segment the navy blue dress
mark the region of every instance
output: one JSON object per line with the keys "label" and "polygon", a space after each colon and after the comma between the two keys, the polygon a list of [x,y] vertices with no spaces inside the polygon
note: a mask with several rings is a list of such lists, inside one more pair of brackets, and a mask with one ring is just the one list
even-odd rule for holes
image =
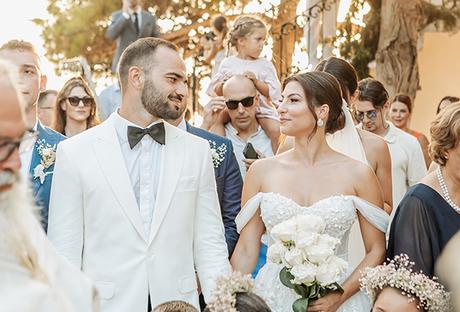
{"label": "navy blue dress", "polygon": [[460,229],[460,214],[455,211],[444,199],[438,192],[424,184],[420,183],[410,188],[399,205],[391,226],[387,255],[392,260],[395,256],[403,253],[409,256],[410,261],[415,262],[414,270],[423,272],[431,278],[434,274],[436,261],[439,256],[448,242]]}

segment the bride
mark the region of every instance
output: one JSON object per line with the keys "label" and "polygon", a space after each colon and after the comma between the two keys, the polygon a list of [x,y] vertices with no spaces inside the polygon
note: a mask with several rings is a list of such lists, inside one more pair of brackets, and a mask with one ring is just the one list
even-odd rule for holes
{"label": "bride", "polygon": [[[331,311],[352,312],[368,311],[372,308],[369,301],[359,290],[360,271],[365,267],[373,267],[383,262],[385,253],[385,238],[384,233],[388,224],[388,216],[383,210],[383,200],[377,179],[373,172],[367,165],[336,152],[329,147],[326,141],[326,133],[332,133],[342,128],[345,122],[340,87],[336,79],[329,74],[322,72],[296,74],[286,80],[283,95],[283,101],[279,108],[281,133],[295,138],[294,148],[282,154],[255,162],[246,175],[242,198],[243,208],[236,220],[238,228],[241,233],[231,261],[233,268],[244,273],[250,273],[256,265],[261,238],[266,232],[270,246],[270,231],[275,225],[300,213],[320,216],[326,221],[326,233],[341,240],[340,244],[336,249],[336,254],[346,260],[348,259],[348,237],[350,229],[356,218],[358,218],[365,247],[366,255],[355,270],[350,269],[340,281],[345,293],[333,292],[317,300],[309,307],[307,311]],[[255,291],[263,297],[274,312],[283,312],[292,311],[291,305],[299,296],[281,284],[278,275],[282,266],[267,262],[256,278]]]}

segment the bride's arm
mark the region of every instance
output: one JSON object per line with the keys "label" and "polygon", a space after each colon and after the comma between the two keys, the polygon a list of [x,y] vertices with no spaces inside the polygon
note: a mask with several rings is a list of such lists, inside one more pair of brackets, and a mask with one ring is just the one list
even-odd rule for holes
{"label": "bride's arm", "polygon": [[[365,256],[358,266],[345,282],[344,281],[343,287],[345,291],[342,297],[343,301],[344,301],[356,293],[359,289],[359,278],[360,280],[362,270],[366,267],[374,267],[382,263],[385,258],[385,234],[379,230],[370,223],[358,212],[358,219],[366,253]],[[370,168],[367,170],[363,168],[359,178],[360,183],[357,185],[356,190],[357,196],[383,209],[384,204],[377,178]]]}
{"label": "bride's arm", "polygon": [[[240,236],[230,261],[234,270],[242,272],[244,274],[248,274],[252,272],[257,263],[261,241],[261,237],[266,230],[260,215],[260,209],[259,207],[250,220],[241,231]],[[250,168],[245,177],[242,194],[242,198],[241,202],[243,208],[249,200],[253,197],[260,191],[261,185],[260,171],[259,169],[261,161],[256,161]]]}

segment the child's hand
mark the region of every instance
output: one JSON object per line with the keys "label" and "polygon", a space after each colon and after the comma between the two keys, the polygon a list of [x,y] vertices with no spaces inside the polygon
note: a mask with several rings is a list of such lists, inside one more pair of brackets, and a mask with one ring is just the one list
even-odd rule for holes
{"label": "child's hand", "polygon": [[253,72],[249,71],[245,71],[243,74],[243,76],[249,79],[255,83],[256,83],[257,79],[255,74]]}

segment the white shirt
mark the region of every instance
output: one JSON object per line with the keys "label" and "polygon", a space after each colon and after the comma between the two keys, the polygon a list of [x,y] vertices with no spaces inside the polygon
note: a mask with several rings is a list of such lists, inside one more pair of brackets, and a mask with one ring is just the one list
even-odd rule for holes
{"label": "white shirt", "polygon": [[[30,179],[30,169],[33,151],[34,152],[36,140],[33,144],[33,146],[30,150],[26,152],[20,153],[21,167],[21,172],[22,178],[26,181]],[[34,131],[37,131],[37,125],[38,121],[37,120],[34,127]]]}
{"label": "white shirt", "polygon": [[[124,158],[127,171],[130,177],[131,183],[138,205],[146,234],[149,235],[152,221],[158,187],[161,168],[161,159],[164,146],[158,143],[146,134],[139,143],[131,150],[128,142],[127,131],[128,126],[140,127],[125,119],[116,112],[114,114],[116,118],[113,118],[113,124],[116,130],[122,153]],[[164,121],[157,121],[148,126],[149,127],[155,124]]]}
{"label": "white shirt", "polygon": [[393,217],[397,207],[409,188],[420,181],[425,176],[427,172],[422,150],[419,143],[415,137],[399,129],[389,122],[389,129],[384,138],[388,145],[391,157],[392,169],[393,206],[391,217]]}
{"label": "white shirt", "polygon": [[231,140],[236,158],[239,166],[242,177],[244,178],[246,172],[246,168],[243,160],[244,158],[243,151],[247,143],[251,143],[256,150],[262,153],[265,157],[269,157],[274,155],[271,144],[271,140],[269,138],[263,130],[259,124],[257,131],[250,136],[248,140],[244,140],[238,135],[238,131],[234,128],[230,121],[225,126],[225,133],[227,138]]}
{"label": "white shirt", "polygon": [[137,13],[138,21],[139,31],[141,31],[141,27],[142,23],[141,18],[142,20],[142,10],[143,9],[139,8],[135,11],[130,11],[130,13],[124,12],[121,14],[127,19],[132,19],[130,20],[134,23],[135,22],[135,18],[134,13]]}

